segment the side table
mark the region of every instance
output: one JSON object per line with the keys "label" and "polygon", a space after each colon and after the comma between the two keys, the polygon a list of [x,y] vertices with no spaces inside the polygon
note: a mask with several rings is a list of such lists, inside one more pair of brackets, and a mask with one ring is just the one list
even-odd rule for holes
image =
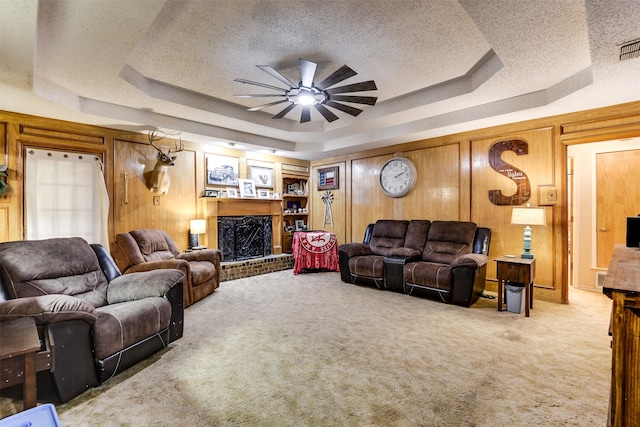
{"label": "side table", "polygon": [[494,260],[497,264],[498,296],[498,311],[502,311],[503,293],[503,286],[505,282],[516,282],[525,284],[525,316],[530,317],[530,311],[533,307],[533,284],[535,276],[535,259],[527,259],[519,257],[514,257],[502,256]]}
{"label": "side table", "polygon": [[37,402],[36,369],[36,353],[41,349],[35,319],[28,317],[0,322],[0,388],[6,387],[23,382],[23,408],[27,409],[35,407]]}

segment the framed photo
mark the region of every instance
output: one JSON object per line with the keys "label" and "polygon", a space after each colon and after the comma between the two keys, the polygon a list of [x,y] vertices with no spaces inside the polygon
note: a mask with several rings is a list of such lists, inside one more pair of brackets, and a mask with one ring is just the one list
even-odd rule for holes
{"label": "framed photo", "polygon": [[259,189],[257,191],[257,197],[260,199],[266,199],[270,198],[270,192],[269,190]]}
{"label": "framed photo", "polygon": [[295,231],[302,231],[305,229],[304,220],[300,219],[299,220],[295,220]]}
{"label": "framed photo", "polygon": [[218,197],[218,190],[205,189],[205,197]]}
{"label": "framed photo", "polygon": [[258,166],[250,165],[249,168],[249,178],[253,180],[255,184],[256,188],[274,188],[274,169],[269,167]]}
{"label": "framed photo", "polygon": [[226,189],[227,197],[232,198],[238,198],[238,190],[235,188],[228,188]]}
{"label": "framed photo", "polygon": [[322,168],[318,169],[318,183],[317,190],[330,190],[339,189],[339,166],[334,166],[332,167]]}
{"label": "framed photo", "polygon": [[224,185],[226,186],[239,184],[238,180],[239,158],[209,154],[205,154],[206,164],[206,181],[207,185]]}
{"label": "framed photo", "polygon": [[239,179],[240,197],[245,198],[256,198],[256,190],[254,181],[251,179]]}

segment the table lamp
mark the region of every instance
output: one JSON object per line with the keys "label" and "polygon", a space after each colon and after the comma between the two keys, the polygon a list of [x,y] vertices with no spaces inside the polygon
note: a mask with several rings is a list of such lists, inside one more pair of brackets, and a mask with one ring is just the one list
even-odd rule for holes
{"label": "table lamp", "polygon": [[511,224],[516,225],[525,225],[524,230],[524,243],[523,247],[524,251],[521,255],[521,258],[532,259],[535,257],[531,251],[531,230],[530,226],[539,225],[546,226],[546,213],[544,207],[530,207],[528,204],[527,207],[514,207],[512,211]]}
{"label": "table lamp", "polygon": [[197,219],[195,220],[190,220],[189,245],[191,249],[197,249],[201,248],[199,244],[199,235],[206,233],[206,220],[202,219]]}

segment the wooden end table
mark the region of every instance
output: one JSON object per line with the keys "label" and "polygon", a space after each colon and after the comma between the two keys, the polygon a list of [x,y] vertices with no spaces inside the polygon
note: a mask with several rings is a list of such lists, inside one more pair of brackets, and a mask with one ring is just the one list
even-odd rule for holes
{"label": "wooden end table", "polygon": [[25,410],[36,406],[37,400],[36,371],[36,354],[40,349],[40,342],[34,318],[26,317],[17,319],[0,322],[0,388],[6,387],[21,383],[23,384],[23,406]]}
{"label": "wooden end table", "polygon": [[494,260],[497,264],[498,296],[498,311],[502,311],[503,293],[503,288],[504,282],[516,282],[525,284],[525,316],[530,317],[530,311],[533,307],[533,284],[535,276],[535,259],[527,259],[519,257],[514,257],[502,256]]}

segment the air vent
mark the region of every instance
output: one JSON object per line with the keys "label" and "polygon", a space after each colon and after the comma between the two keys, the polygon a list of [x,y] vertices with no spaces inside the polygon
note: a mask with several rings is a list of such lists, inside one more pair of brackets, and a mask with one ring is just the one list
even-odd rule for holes
{"label": "air vent", "polygon": [[640,39],[629,42],[624,43],[620,48],[620,53],[619,57],[620,61],[640,57]]}
{"label": "air vent", "polygon": [[607,273],[603,272],[597,272],[596,275],[596,287],[602,289],[607,275]]}

